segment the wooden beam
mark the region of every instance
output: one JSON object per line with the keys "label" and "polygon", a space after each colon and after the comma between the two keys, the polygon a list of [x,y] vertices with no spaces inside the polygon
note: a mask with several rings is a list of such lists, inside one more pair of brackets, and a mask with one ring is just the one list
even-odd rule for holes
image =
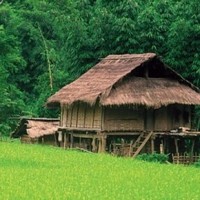
{"label": "wooden beam", "polygon": [[101,136],[94,134],[80,134],[76,133],[78,134],[74,133],[73,132],[73,137],[82,138],[92,138],[90,139],[97,138],[101,138]]}
{"label": "wooden beam", "polygon": [[88,131],[93,132],[97,132],[101,131],[101,129],[95,128],[86,128],[72,127],[58,127],[58,130],[62,130],[75,131],[82,131],[83,132],[87,131],[90,132]]}
{"label": "wooden beam", "polygon": [[141,134],[143,132],[106,132],[104,133],[108,136],[116,136],[123,135],[121,136],[129,135],[133,135],[137,136]]}

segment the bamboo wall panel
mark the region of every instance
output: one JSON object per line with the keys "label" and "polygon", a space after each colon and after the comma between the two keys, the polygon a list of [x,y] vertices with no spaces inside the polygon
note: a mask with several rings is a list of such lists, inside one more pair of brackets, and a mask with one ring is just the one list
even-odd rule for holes
{"label": "bamboo wall panel", "polygon": [[125,107],[114,107],[112,108],[106,108],[105,111],[105,130],[112,131],[121,131],[119,130],[125,131],[129,131],[136,130],[140,131],[144,130],[144,111],[141,107],[141,109],[136,109]]}
{"label": "bamboo wall panel", "polygon": [[65,106],[61,109],[61,121],[62,119],[61,125],[64,127],[87,128],[101,128],[101,120],[102,116],[101,107],[97,106],[90,106],[86,104],[81,103],[77,103],[72,106],[69,107]]}
{"label": "bamboo wall panel", "polygon": [[64,111],[63,110],[64,106],[62,105],[61,105],[61,111],[60,122],[60,126],[63,126],[63,115]]}
{"label": "bamboo wall panel", "polygon": [[67,120],[67,109],[64,105],[62,108],[62,126],[66,126]]}
{"label": "bamboo wall panel", "polygon": [[84,104],[80,104],[78,105],[79,107],[78,112],[78,116],[77,127],[81,128],[85,127],[85,117],[86,105]]}
{"label": "bamboo wall panel", "polygon": [[67,111],[66,115],[67,113],[67,120],[66,127],[71,127],[72,114],[73,110],[73,106],[69,106],[71,107],[66,107]]}
{"label": "bamboo wall panel", "polygon": [[78,112],[79,110],[78,104],[75,104],[73,107],[72,111],[71,114],[72,112],[71,121],[71,127],[77,127]]}
{"label": "bamboo wall panel", "polygon": [[101,128],[101,120],[102,112],[101,107],[97,106],[95,106],[94,115],[93,128]]}
{"label": "bamboo wall panel", "polygon": [[145,114],[145,130],[149,131],[153,131],[154,129],[154,120],[155,122],[154,115],[154,109],[150,108],[148,109],[146,109]]}
{"label": "bamboo wall panel", "polygon": [[92,128],[93,126],[94,112],[94,107],[88,106],[86,106],[85,113],[85,128]]}

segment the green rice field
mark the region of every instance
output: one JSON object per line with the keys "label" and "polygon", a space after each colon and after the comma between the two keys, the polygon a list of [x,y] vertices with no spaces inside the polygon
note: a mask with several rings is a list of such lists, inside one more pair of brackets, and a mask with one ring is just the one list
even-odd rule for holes
{"label": "green rice field", "polygon": [[61,149],[52,147],[35,145],[29,145],[7,142],[0,142],[0,199],[5,200],[10,199],[14,200],[23,199],[40,199],[44,200],[49,199],[84,200],[99,200],[103,199],[108,200],[160,200],[168,200],[172,199],[177,200],[200,200],[200,168],[180,166],[169,164],[146,163],[146,162],[134,160],[130,158],[121,158],[113,157],[109,155],[85,153]]}

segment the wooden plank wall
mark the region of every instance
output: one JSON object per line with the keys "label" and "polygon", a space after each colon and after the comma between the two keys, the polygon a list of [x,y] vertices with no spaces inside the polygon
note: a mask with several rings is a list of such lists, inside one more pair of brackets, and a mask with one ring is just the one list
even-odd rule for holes
{"label": "wooden plank wall", "polygon": [[108,131],[143,131],[144,129],[144,109],[142,108],[134,108],[132,107],[125,106],[121,107],[106,107],[105,110],[105,120],[104,129]]}
{"label": "wooden plank wall", "polygon": [[156,109],[154,113],[155,113],[155,126],[154,130],[157,131],[169,131],[173,129],[177,129],[179,127],[186,127],[191,128],[191,108],[190,106],[176,105],[170,105],[172,106],[163,107],[159,109]]}
{"label": "wooden plank wall", "polygon": [[61,125],[62,127],[81,128],[101,128],[102,109],[102,108],[97,105],[93,106],[88,105],[83,103],[77,103],[71,106],[61,106]]}
{"label": "wooden plank wall", "polygon": [[176,106],[171,106],[171,112],[174,117],[173,116],[172,122],[172,126],[175,128],[182,127],[186,127],[191,128],[191,107],[186,105],[178,105]]}
{"label": "wooden plank wall", "polygon": [[157,131],[167,131],[171,129],[170,124],[170,120],[171,120],[169,116],[168,118],[168,111],[167,107],[161,107],[163,108],[157,109],[155,110],[154,115],[155,120],[154,125],[154,130]]}

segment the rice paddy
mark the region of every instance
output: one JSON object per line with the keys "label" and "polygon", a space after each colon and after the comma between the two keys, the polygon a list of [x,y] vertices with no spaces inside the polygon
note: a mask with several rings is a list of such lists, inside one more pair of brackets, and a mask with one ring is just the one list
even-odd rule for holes
{"label": "rice paddy", "polygon": [[142,200],[168,200],[172,199],[177,200],[181,199],[200,200],[200,168],[164,164],[150,163],[134,160],[130,158],[121,158],[113,157],[109,155],[84,153],[45,146],[33,145],[23,145],[18,143],[0,142],[0,199],[52,199],[81,200],[100,199],[111,200],[127,200],[131,199]]}

